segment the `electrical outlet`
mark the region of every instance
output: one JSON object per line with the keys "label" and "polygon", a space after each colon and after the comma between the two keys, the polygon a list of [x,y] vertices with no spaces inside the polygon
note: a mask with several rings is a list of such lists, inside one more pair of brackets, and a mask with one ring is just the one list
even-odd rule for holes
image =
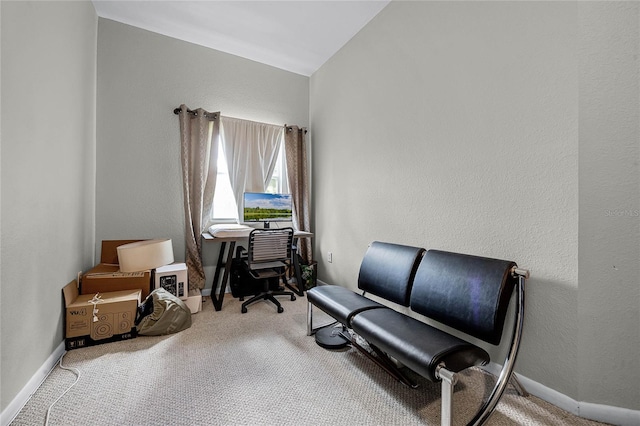
{"label": "electrical outlet", "polygon": [[332,263],[332,252],[328,252],[328,254],[327,258],[329,263]]}

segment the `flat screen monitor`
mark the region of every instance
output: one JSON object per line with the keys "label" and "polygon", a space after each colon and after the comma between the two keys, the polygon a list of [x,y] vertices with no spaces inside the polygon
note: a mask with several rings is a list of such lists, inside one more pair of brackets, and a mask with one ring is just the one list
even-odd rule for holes
{"label": "flat screen monitor", "polygon": [[244,204],[243,217],[243,222],[264,222],[264,228],[269,228],[269,222],[292,222],[292,199],[290,194],[259,193],[249,192],[245,192],[243,199]]}

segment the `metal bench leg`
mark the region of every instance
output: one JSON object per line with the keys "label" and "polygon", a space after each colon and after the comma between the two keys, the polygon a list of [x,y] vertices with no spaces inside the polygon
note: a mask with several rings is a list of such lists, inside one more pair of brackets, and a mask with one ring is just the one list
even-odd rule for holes
{"label": "metal bench leg", "polygon": [[512,372],[511,376],[510,377],[510,382],[513,386],[519,395],[523,397],[528,397],[529,395],[528,391],[526,389],[523,384],[519,381],[515,372]]}
{"label": "metal bench leg", "polygon": [[312,319],[313,314],[312,309],[313,311],[313,307],[312,303],[308,301],[307,305],[307,336],[311,336],[312,335],[314,331],[312,326],[313,318]]}
{"label": "metal bench leg", "polygon": [[[391,360],[384,352],[371,343],[367,342],[373,353],[368,350],[364,347],[357,343],[356,339],[349,334],[342,333],[342,336],[346,339],[357,349],[394,378],[403,384],[415,389],[419,385],[407,377]],[[377,356],[373,356],[375,352]]]}
{"label": "metal bench leg", "polygon": [[309,300],[307,303],[307,336],[313,335],[319,330],[338,323],[338,321],[332,318],[333,322],[319,326],[314,328],[313,323],[313,305]]}
{"label": "metal bench leg", "polygon": [[452,408],[453,396],[453,390],[457,380],[457,375],[440,365],[436,370],[436,376],[441,379],[441,426],[451,426],[453,421],[453,412]]}
{"label": "metal bench leg", "polygon": [[517,300],[515,312],[515,323],[513,328],[510,348],[502,368],[492,392],[487,400],[469,424],[475,426],[479,426],[485,423],[493,411],[504,391],[510,379],[513,379],[513,370],[519,347],[522,333],[524,314],[524,286],[526,277],[523,275],[518,275],[518,283]]}

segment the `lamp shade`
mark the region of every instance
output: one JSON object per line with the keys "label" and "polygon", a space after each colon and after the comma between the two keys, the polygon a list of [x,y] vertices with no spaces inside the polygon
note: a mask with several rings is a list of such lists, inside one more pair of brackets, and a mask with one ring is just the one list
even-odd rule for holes
{"label": "lamp shade", "polygon": [[146,240],[122,245],[117,247],[119,265],[121,272],[135,272],[153,269],[170,264],[174,261],[172,243],[171,239],[155,239],[151,240]]}

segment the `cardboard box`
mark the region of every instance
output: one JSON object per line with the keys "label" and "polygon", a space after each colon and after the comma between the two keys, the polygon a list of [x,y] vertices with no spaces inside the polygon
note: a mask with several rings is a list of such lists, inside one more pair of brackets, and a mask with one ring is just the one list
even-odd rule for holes
{"label": "cardboard box", "polygon": [[85,273],[82,278],[80,288],[80,294],[85,295],[94,295],[97,293],[103,293],[139,289],[142,291],[142,299],[146,298],[151,290],[151,270],[146,271],[126,273],[120,272],[118,264],[118,260],[117,247],[121,245],[142,240],[102,240],[101,260],[99,264]]}
{"label": "cardboard box", "polygon": [[74,280],[63,288],[63,293],[65,304],[65,346],[68,350],[110,342],[130,339],[137,336],[135,321],[137,309],[141,301],[141,289],[120,291],[100,294],[100,298],[94,298],[95,295],[79,295],[77,281]]}
{"label": "cardboard box", "polygon": [[183,300],[187,300],[189,296],[187,268],[186,263],[176,263],[160,267],[153,270],[153,275],[154,289],[163,288],[173,295]]}
{"label": "cardboard box", "polygon": [[196,289],[197,290],[190,290],[188,298],[185,301],[185,303],[190,310],[192,314],[194,314],[202,310],[202,298],[200,290]]}
{"label": "cardboard box", "polygon": [[119,271],[119,265],[99,264],[85,273],[82,278],[80,293],[84,295],[93,295],[97,293],[109,293],[107,292],[141,289],[143,300],[149,295],[151,284],[151,271],[147,271],[124,273]]}

